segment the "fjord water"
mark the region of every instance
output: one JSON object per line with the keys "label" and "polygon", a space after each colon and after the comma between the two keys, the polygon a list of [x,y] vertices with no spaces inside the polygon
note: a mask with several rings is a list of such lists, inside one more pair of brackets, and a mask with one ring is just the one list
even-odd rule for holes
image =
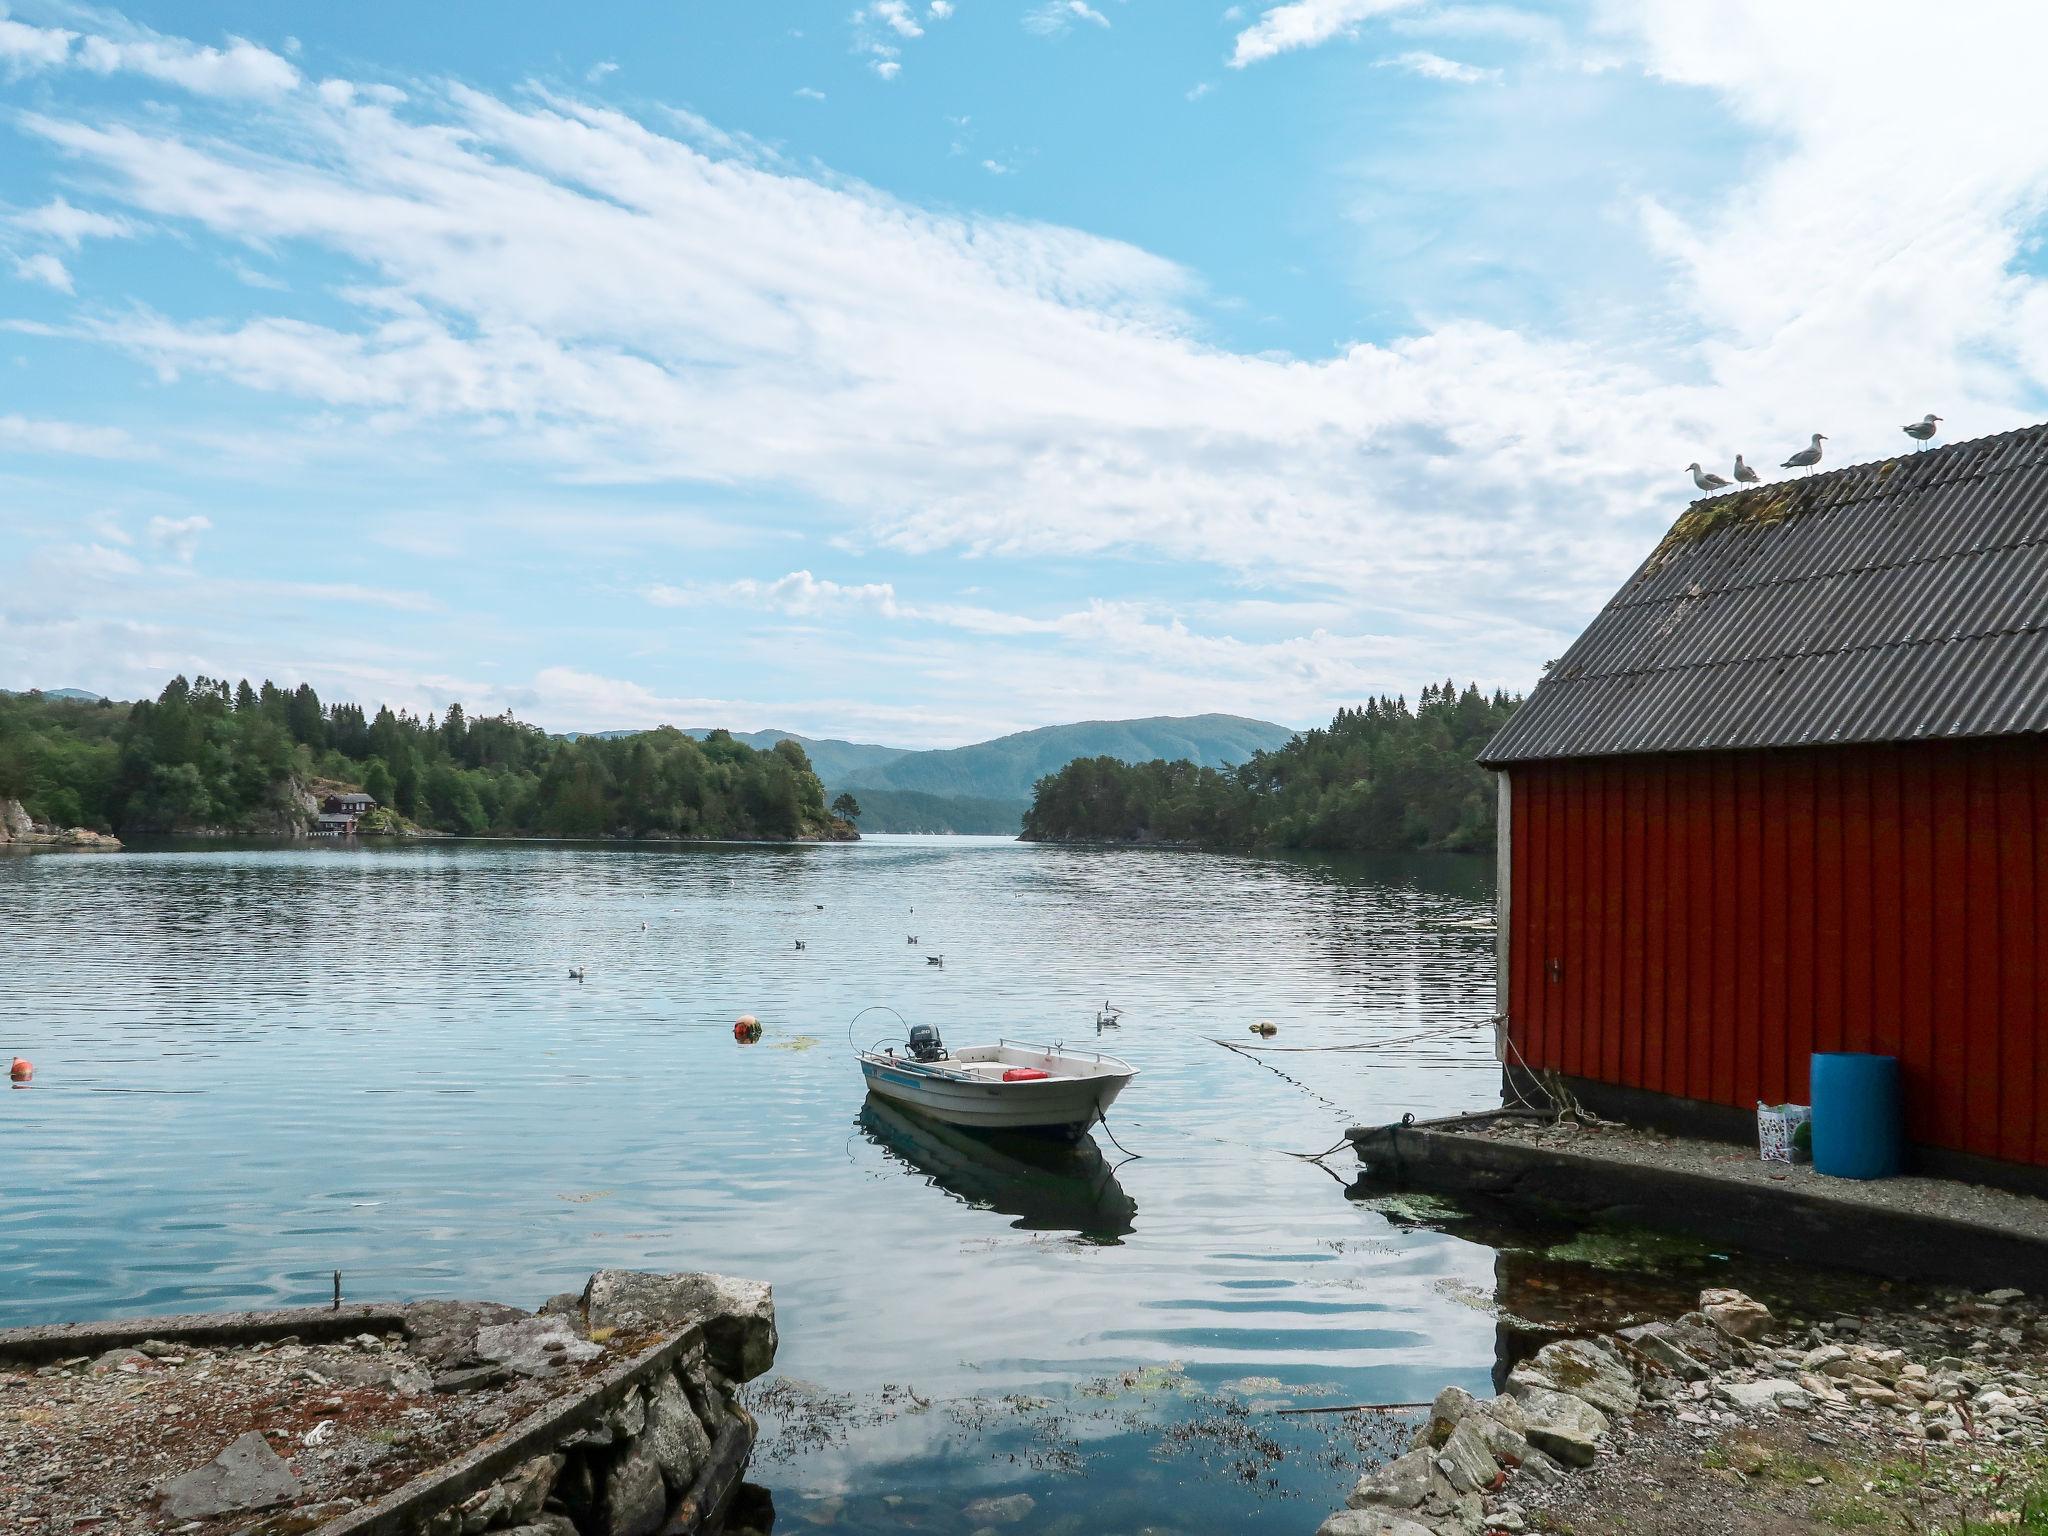
{"label": "fjord water", "polygon": [[[1479,859],[1252,859],[1029,846],[989,838],[872,838],[851,847],[681,847],[490,843],[147,850],[0,860],[1,1047],[36,1061],[34,1086],[0,1097],[0,1324],[325,1300],[338,1267],[353,1298],[477,1296],[535,1305],[601,1266],[719,1269],[774,1281],[783,1341],[753,1474],[794,1529],[969,1531],[968,1501],[1023,1491],[1036,1502],[1013,1533],[1306,1531],[1343,1500],[1349,1419],[1275,1416],[1278,1405],[1414,1401],[1453,1381],[1483,1390],[1494,1361],[1493,1250],[1391,1222],[1309,1161],[1353,1123],[1465,1109],[1492,1100],[1490,866]],[[1142,1071],[1117,1105],[1101,1154],[1048,1170],[864,1110],[847,1024],[875,1003],[965,1043],[1002,1035],[1110,1050]],[[1233,1052],[1259,1018],[1279,1025],[1270,1047],[1373,1046],[1371,1050]],[[758,1014],[765,1040],[738,1046],[731,1023]],[[896,1033],[895,1020],[869,1013],[860,1043]],[[1095,1033],[1103,1001],[1123,1009],[1121,1030]]]}

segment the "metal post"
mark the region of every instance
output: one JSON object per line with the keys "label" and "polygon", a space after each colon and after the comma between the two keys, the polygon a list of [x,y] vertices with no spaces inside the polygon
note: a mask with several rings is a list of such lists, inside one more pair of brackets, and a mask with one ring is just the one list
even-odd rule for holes
{"label": "metal post", "polygon": [[342,1279],[340,1270],[336,1269],[333,1273],[333,1310],[338,1312],[341,1306],[342,1298]]}

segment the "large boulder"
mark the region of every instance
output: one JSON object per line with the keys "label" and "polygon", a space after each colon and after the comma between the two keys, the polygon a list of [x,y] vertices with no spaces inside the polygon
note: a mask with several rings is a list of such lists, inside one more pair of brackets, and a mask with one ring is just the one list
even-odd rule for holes
{"label": "large boulder", "polygon": [[605,1473],[596,1526],[596,1536],[652,1536],[665,1523],[669,1502],[665,1478],[649,1446],[637,1445],[617,1461]]}
{"label": "large boulder", "polygon": [[1491,1489],[1499,1473],[1489,1445],[1479,1430],[1475,1415],[1460,1422],[1436,1457],[1435,1466],[1458,1493],[1483,1492]]}
{"label": "large boulder", "polygon": [[778,1343],[771,1287],[766,1283],[706,1273],[657,1274],[623,1270],[604,1270],[592,1275],[582,1295],[586,1325],[593,1330],[674,1329],[693,1322],[702,1327],[711,1359],[725,1375],[736,1381],[748,1381],[770,1370]]}
{"label": "large boulder", "polygon": [[269,1508],[298,1498],[302,1487],[285,1462],[273,1451],[260,1431],[250,1430],[231,1443],[213,1461],[166,1483],[161,1492],[163,1514],[175,1522],[198,1521]]}
{"label": "large boulder", "polygon": [[1605,1414],[1623,1416],[1633,1414],[1639,1405],[1639,1395],[1628,1365],[1605,1342],[1585,1339],[1565,1339],[1544,1346],[1535,1356],[1510,1373],[1510,1389],[1517,1381],[1578,1397]]}
{"label": "large boulder", "polygon": [[648,1388],[644,1425],[641,1443],[652,1453],[671,1492],[678,1497],[692,1485],[710,1459],[711,1446],[710,1438],[673,1373],[665,1372]]}
{"label": "large boulder", "polygon": [[1758,1338],[1771,1324],[1772,1316],[1767,1307],[1738,1290],[1723,1288],[1711,1288],[1700,1292],[1698,1311],[1731,1338],[1746,1340]]}
{"label": "large boulder", "polygon": [[1510,1392],[1522,1406],[1527,1422],[1525,1433],[1529,1443],[1567,1466],[1590,1466],[1609,1425],[1603,1414],[1581,1398],[1526,1381],[1510,1379]]}
{"label": "large boulder", "polygon": [[1419,1506],[1429,1493],[1432,1458],[1430,1450],[1420,1448],[1410,1451],[1360,1479],[1347,1500],[1348,1507],[1355,1509],[1411,1510]]}
{"label": "large boulder", "polygon": [[1317,1536],[1439,1536],[1431,1526],[1386,1510],[1366,1508],[1342,1510],[1330,1516],[1318,1529]]}

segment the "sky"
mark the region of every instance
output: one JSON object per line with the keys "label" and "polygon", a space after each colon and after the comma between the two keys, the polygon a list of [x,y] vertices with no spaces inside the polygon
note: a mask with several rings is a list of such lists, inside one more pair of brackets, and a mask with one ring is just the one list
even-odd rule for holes
{"label": "sky", "polygon": [[1899,425],[1937,411],[1952,441],[2048,417],[2046,6],[1877,0],[1595,0],[1551,5],[1423,0],[627,0],[580,8],[529,0],[326,6],[0,2],[0,684],[153,695],[174,672],[310,683],[328,700],[515,714],[557,731],[710,724],[939,747],[1067,720],[1223,711],[1305,727],[1344,705],[1444,678],[1525,691],[1695,496],[1686,464],[1774,466],[1823,431],[1830,465],[1900,452]]}

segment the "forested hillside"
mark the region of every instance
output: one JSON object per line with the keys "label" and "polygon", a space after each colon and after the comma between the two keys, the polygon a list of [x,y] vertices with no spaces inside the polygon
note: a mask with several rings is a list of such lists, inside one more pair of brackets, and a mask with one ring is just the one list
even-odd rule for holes
{"label": "forested hillside", "polygon": [[1309,731],[1228,771],[1163,760],[1129,764],[1112,757],[1084,758],[1039,781],[1024,826],[1024,839],[1050,841],[1157,841],[1224,849],[1279,847],[1348,850],[1490,848],[1496,827],[1493,777],[1472,759],[1521,701],[1498,692],[1489,698],[1470,685],[1461,693],[1450,682],[1426,687],[1413,711],[1404,698],[1381,698],[1338,713],[1329,728]]}
{"label": "forested hillside", "polygon": [[303,825],[302,787],[316,779],[358,786],[408,820],[435,831],[580,837],[790,838],[852,835],[827,812],[823,789],[800,745],[787,741],[760,752],[717,731],[701,742],[669,728],[615,739],[562,740],[506,716],[472,719],[456,704],[440,720],[380,709],[371,717],[353,703],[324,707],[314,690],[179,677],[155,700],[128,705],[64,701],[34,694],[0,696],[0,798],[20,799],[36,820],[131,833],[206,829],[279,834]]}

